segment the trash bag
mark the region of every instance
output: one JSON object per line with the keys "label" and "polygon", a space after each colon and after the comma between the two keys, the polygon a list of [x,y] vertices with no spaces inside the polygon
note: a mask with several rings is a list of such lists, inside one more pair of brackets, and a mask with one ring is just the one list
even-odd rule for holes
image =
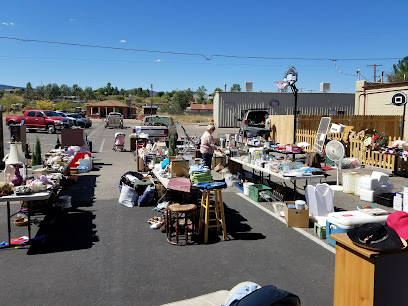
{"label": "trash bag", "polygon": [[127,207],[134,207],[139,196],[135,189],[127,185],[123,184],[121,190],[120,196],[119,199],[119,203]]}
{"label": "trash bag", "polygon": [[151,203],[155,195],[156,191],[154,185],[150,185],[146,187],[144,191],[139,197],[137,202],[138,206],[142,207],[149,206]]}
{"label": "trash bag", "polygon": [[141,196],[139,196],[137,203],[139,207],[143,207],[148,206],[150,205],[155,195],[155,189],[154,185],[148,185],[145,190]]}
{"label": "trash bag", "polygon": [[141,180],[143,177],[144,176],[140,173],[132,171],[129,171],[127,172],[121,176],[119,184],[122,185],[124,184],[128,186],[134,187],[135,185],[135,181]]}

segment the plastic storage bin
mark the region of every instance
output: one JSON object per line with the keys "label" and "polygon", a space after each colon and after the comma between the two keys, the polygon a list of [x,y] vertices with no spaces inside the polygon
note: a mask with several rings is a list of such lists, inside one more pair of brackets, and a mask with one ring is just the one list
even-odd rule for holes
{"label": "plastic storage bin", "polygon": [[326,239],[329,244],[333,246],[337,245],[336,244],[335,240],[334,240],[331,238],[330,237],[331,234],[336,234],[345,233],[347,232],[355,226],[348,226],[340,224],[333,223],[328,220],[326,222]]}
{"label": "plastic storage bin", "polygon": [[267,191],[270,196],[272,197],[272,188],[269,187],[261,184],[256,184],[249,186],[249,197],[253,200],[259,202],[265,201],[266,200],[259,196],[259,194],[260,192]]}
{"label": "plastic storage bin", "polygon": [[336,244],[334,240],[330,238],[331,234],[345,233],[352,228],[359,226],[366,223],[371,223],[373,222],[385,224],[387,219],[388,215],[377,216],[373,216],[358,210],[353,211],[346,211],[330,213],[328,216],[326,223],[326,238],[328,243],[334,246]]}
{"label": "plastic storage bin", "polygon": [[356,174],[354,180],[355,181],[354,194],[355,195],[359,196],[360,195],[361,183],[361,179],[362,175]]}
{"label": "plastic storage bin", "polygon": [[377,179],[367,175],[362,177],[361,176],[360,183],[360,188],[363,188],[369,190],[375,190],[379,185],[379,183]]}
{"label": "plastic storage bin", "polygon": [[370,202],[374,202],[376,193],[374,190],[364,189],[366,188],[361,188],[360,191],[360,200]]}
{"label": "plastic storage bin", "polygon": [[393,207],[393,205],[394,193],[383,193],[375,196],[375,202],[382,205],[389,207]]}
{"label": "plastic storage bin", "polygon": [[343,191],[344,193],[348,193],[350,194],[354,193],[355,187],[355,172],[344,172],[342,177]]}

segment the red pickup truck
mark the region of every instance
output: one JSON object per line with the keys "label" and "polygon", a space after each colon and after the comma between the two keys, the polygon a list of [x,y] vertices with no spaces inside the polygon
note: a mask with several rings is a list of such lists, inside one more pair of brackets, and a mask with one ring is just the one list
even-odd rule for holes
{"label": "red pickup truck", "polygon": [[22,116],[6,116],[6,125],[17,124],[21,124],[23,120],[28,130],[35,129],[46,129],[49,134],[55,133],[57,129],[60,129],[64,126],[72,126],[72,124],[68,118],[61,117],[59,114],[53,111],[45,110],[26,110]]}

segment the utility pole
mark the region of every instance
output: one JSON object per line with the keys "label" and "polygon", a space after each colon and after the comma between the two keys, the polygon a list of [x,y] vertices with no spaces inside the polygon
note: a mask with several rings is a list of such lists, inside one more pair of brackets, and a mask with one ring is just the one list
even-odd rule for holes
{"label": "utility pole", "polygon": [[227,84],[225,82],[224,84],[224,92],[226,92],[226,88]]}
{"label": "utility pole", "polygon": [[153,115],[152,107],[153,101],[153,84],[151,84],[151,107],[150,112],[151,114],[149,115]]}
{"label": "utility pole", "polygon": [[367,65],[367,67],[374,67],[374,82],[376,82],[376,71],[377,69],[376,68],[381,66],[383,66],[378,64],[375,64],[371,65]]}

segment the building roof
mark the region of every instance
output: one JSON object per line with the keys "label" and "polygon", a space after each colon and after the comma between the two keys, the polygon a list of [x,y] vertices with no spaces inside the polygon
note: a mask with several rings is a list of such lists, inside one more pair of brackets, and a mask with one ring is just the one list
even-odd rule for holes
{"label": "building roof", "polygon": [[151,105],[145,105],[141,107],[143,108],[147,108],[145,109],[154,108],[156,109],[160,106],[155,105],[149,106]]}
{"label": "building roof", "polygon": [[408,81],[404,81],[400,82],[390,82],[378,83],[374,83],[370,85],[366,85],[361,88],[376,88],[380,87],[395,86],[403,86],[408,85]]}
{"label": "building roof", "polygon": [[213,104],[198,104],[192,103],[190,106],[190,108],[192,111],[195,110],[213,110]]}
{"label": "building roof", "polygon": [[128,108],[129,106],[125,103],[119,101],[113,100],[104,100],[106,101],[95,102],[97,103],[86,104],[86,106],[93,107],[120,107],[124,108],[124,107]]}

